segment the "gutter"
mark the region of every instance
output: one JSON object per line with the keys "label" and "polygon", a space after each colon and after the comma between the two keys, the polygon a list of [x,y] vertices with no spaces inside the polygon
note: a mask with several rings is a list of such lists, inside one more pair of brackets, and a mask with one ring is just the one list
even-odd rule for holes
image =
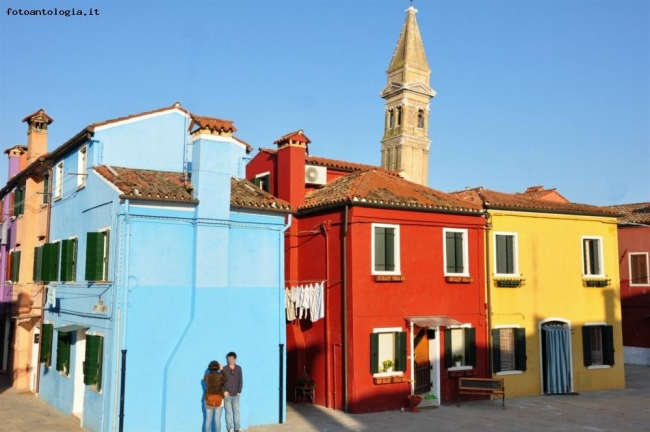
{"label": "gutter", "polygon": [[513,207],[501,206],[487,205],[486,203],[485,208],[488,210],[496,210],[516,212],[525,212],[549,214],[571,215],[576,216],[608,217],[615,218],[622,217],[624,214],[613,213],[609,214],[605,213],[601,213],[587,212],[575,210],[576,211],[566,210],[568,211],[547,209],[528,207]]}
{"label": "gutter", "polygon": [[154,197],[136,196],[124,194],[120,194],[119,198],[124,200],[141,201],[163,202],[170,203],[179,203],[193,205],[199,204],[199,200],[191,200],[173,199],[169,199]]}
{"label": "gutter", "polygon": [[391,204],[378,204],[361,201],[342,201],[342,202],[321,206],[303,209],[303,210],[298,209],[296,213],[301,216],[322,212],[329,210],[333,210],[355,206],[380,209],[397,210],[432,213],[453,214],[469,216],[483,216],[485,212],[482,210],[464,210],[440,209],[428,207],[417,207],[405,205]]}

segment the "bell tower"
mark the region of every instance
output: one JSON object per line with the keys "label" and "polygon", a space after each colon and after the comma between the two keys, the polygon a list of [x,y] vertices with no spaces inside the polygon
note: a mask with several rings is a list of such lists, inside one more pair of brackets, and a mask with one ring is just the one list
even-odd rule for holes
{"label": "bell tower", "polygon": [[387,72],[387,85],[380,95],[385,101],[385,132],[381,142],[382,150],[381,164],[384,169],[400,172],[404,178],[423,185],[428,185],[428,162],[430,141],[428,132],[429,118],[429,103],[436,93],[430,86],[430,71],[416,18],[417,10],[411,6],[406,11],[406,19],[401,31],[398,42]]}

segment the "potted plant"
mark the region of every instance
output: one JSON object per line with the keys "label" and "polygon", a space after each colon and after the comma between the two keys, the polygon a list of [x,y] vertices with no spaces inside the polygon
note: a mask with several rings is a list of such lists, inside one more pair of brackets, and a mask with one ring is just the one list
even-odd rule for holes
{"label": "potted plant", "polygon": [[408,408],[410,412],[420,412],[419,408],[418,407],[422,401],[422,396],[413,394],[412,394],[407,397],[408,404]]}
{"label": "potted plant", "polygon": [[462,364],[463,359],[463,355],[459,354],[457,354],[452,357],[453,362],[454,362],[456,367],[460,367]]}
{"label": "potted plant", "polygon": [[393,370],[393,366],[394,364],[392,360],[387,359],[382,362],[383,370],[386,372],[392,372]]}

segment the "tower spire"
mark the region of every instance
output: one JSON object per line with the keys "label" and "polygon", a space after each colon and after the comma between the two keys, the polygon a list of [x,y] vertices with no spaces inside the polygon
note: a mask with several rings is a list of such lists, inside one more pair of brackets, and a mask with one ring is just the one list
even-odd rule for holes
{"label": "tower spire", "polygon": [[401,30],[397,45],[387,71],[387,84],[380,96],[386,100],[385,132],[382,141],[382,167],[389,170],[401,172],[405,178],[424,185],[428,184],[428,161],[430,142],[428,131],[429,100],[435,96],[435,91],[430,88],[430,70],[416,18],[417,10],[411,5],[406,11],[406,19]]}

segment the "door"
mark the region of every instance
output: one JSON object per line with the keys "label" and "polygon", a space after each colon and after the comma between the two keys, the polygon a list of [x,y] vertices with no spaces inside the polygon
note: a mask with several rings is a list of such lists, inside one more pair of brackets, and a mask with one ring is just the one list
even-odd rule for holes
{"label": "door", "polygon": [[571,349],[570,329],[567,323],[556,321],[542,323],[541,330],[541,340],[542,348],[541,353],[542,359],[542,378],[543,392],[546,394],[566,394],[571,392],[572,386]]}
{"label": "door", "polygon": [[40,328],[34,326],[33,338],[31,350],[31,362],[30,364],[31,368],[29,374],[29,385],[30,391],[35,393],[37,390],[37,376],[40,363],[39,360],[40,334]]}
{"label": "door", "polygon": [[414,393],[422,396],[423,400],[420,406],[426,406],[439,405],[439,351],[437,334],[439,328],[432,328],[413,326],[413,341],[414,357],[413,361],[414,375]]}
{"label": "door", "polygon": [[72,372],[74,381],[73,384],[73,406],[72,413],[81,420],[81,424],[83,424],[83,413],[85,390],[83,371],[83,365],[85,358],[86,335],[84,330],[78,330],[76,333],[76,338],[74,346],[74,368]]}

